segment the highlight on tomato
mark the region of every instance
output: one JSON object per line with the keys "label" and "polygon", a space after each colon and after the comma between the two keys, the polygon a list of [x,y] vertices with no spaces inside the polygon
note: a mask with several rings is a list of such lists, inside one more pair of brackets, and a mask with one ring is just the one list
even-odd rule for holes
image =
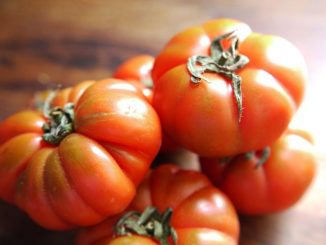
{"label": "highlight on tomato", "polygon": [[303,97],[307,76],[307,70],[305,62],[299,50],[287,40],[281,37],[253,32],[247,24],[234,19],[216,19],[187,29],[174,36],[161,51],[155,59],[152,74],[154,85],[154,93],[153,104],[159,115],[163,129],[171,139],[185,148],[206,157],[233,155],[261,148],[272,143],[279,138],[286,129],[294,113],[300,105]]}
{"label": "highlight on tomato", "polygon": [[139,187],[135,198],[128,209],[129,211],[124,215],[112,219],[108,219],[101,223],[92,227],[86,228],[79,233],[76,239],[76,245],[100,244],[104,245],[131,244],[165,245],[169,244],[188,245],[190,244],[197,245],[220,244],[229,245],[237,244],[239,233],[239,223],[237,215],[232,204],[229,200],[221,191],[214,187],[210,181],[201,172],[190,170],[183,170],[172,164],[164,164],[151,171]]}
{"label": "highlight on tomato", "polygon": [[49,103],[45,103],[45,108],[43,113],[38,110],[28,110],[17,113],[0,122],[0,196],[3,200],[16,205],[25,211],[37,223],[45,228],[58,230],[95,224],[110,216],[120,213],[129,205],[135,194],[137,186],[145,176],[152,161],[158,152],[161,142],[161,130],[158,116],[153,108],[146,100],[141,91],[129,83],[116,79],[107,79],[102,81],[94,82],[90,81],[78,84],[76,86],[58,91],[53,97]]}
{"label": "highlight on tomato", "polygon": [[284,135],[271,145],[261,150],[254,151],[227,158],[201,158],[200,160],[203,173],[207,175],[209,179],[229,197],[239,213],[249,215],[258,215],[271,213],[281,211],[289,208],[299,201],[303,196],[311,184],[316,171],[316,158],[314,149],[309,133],[299,130],[288,130]]}

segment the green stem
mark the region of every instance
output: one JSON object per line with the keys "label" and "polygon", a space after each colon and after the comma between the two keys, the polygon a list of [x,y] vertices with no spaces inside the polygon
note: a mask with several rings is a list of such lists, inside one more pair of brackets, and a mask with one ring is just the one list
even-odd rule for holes
{"label": "green stem", "polygon": [[246,152],[244,155],[246,159],[250,159],[254,157],[255,157],[256,161],[255,168],[259,168],[260,167],[264,164],[265,164],[268,159],[270,156],[270,147],[266,147],[261,150],[258,151],[254,151]]}
{"label": "green stem", "polygon": [[70,103],[66,104],[63,108],[56,107],[52,108],[49,107],[48,103],[45,103],[44,108],[44,114],[47,119],[48,117],[48,122],[43,125],[43,129],[44,133],[42,137],[44,141],[45,141],[51,144],[58,145],[64,137],[65,138],[68,134],[71,134],[74,130],[74,104]]}
{"label": "green stem", "polygon": [[[212,43],[210,49],[210,56],[194,55],[188,59],[187,68],[191,76],[191,81],[196,84],[203,80],[210,83],[209,79],[204,76],[203,73],[208,72],[216,73],[224,76],[232,81],[231,85],[233,90],[234,97],[236,101],[238,112],[238,121],[241,122],[242,110],[243,110],[242,103],[242,95],[241,84],[242,80],[240,76],[234,73],[235,71],[245,66],[249,61],[248,57],[242,55],[237,52],[239,43],[239,40],[235,32],[230,32],[216,38]],[[232,42],[230,48],[226,50],[223,48],[222,41],[226,39],[231,39]]]}
{"label": "green stem", "polygon": [[169,240],[167,239],[171,236],[174,244],[176,244],[177,239],[177,235],[173,227],[170,226],[170,221],[172,214],[172,209],[168,208],[163,214],[160,214],[158,210],[154,207],[150,206],[151,207],[146,208],[143,213],[135,211],[131,211],[126,213],[117,223],[115,227],[115,234],[121,236],[135,234],[152,238],[159,241],[161,245],[169,245]]}

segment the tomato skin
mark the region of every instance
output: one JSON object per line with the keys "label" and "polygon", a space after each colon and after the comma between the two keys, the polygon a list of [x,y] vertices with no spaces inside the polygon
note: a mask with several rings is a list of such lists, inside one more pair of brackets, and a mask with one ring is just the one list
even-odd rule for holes
{"label": "tomato skin", "polygon": [[[235,211],[231,203],[225,195],[211,184],[207,178],[199,172],[187,170],[182,170],[174,165],[168,164],[160,166],[151,172],[138,188],[137,194],[134,200],[128,209],[142,211],[148,206],[155,205],[162,213],[168,206],[173,209],[171,223],[178,235],[178,245],[185,245],[190,244],[199,245],[222,244],[226,245],[233,244],[237,244],[239,233],[239,222]],[[100,224],[84,230],[79,233],[76,240],[78,245],[97,244],[112,244],[110,243],[97,243],[91,241],[113,241],[118,238],[112,237],[113,230],[113,225],[118,217],[114,220],[108,219]],[[132,234],[130,238],[135,237]]]}
{"label": "tomato skin", "polygon": [[143,80],[151,79],[151,72],[154,62],[154,58],[153,56],[144,54],[145,55],[138,55],[130,58],[121,64],[119,66],[115,71],[113,75],[114,78],[116,78],[124,80],[135,80],[140,82]]}
{"label": "tomato skin", "polygon": [[39,134],[31,133],[26,133],[13,138],[1,145],[0,150],[0,182],[1,190],[0,194],[1,198],[10,203],[14,202],[14,198],[15,184],[16,183],[20,173],[21,173],[28,163],[28,161],[34,153],[38,151],[42,147],[41,138]]}
{"label": "tomato skin", "polygon": [[46,188],[44,188],[45,184],[45,179],[43,174],[48,157],[54,152],[55,148],[51,147],[44,147],[36,152],[31,158],[26,167],[19,177],[17,181],[14,200],[17,206],[26,211],[35,222],[44,227],[48,227],[52,229],[61,230],[65,230],[73,228],[73,225],[64,220],[58,216],[52,206],[47,194]]}
{"label": "tomato skin", "polygon": [[68,135],[57,145],[49,144],[42,139],[43,131],[43,124],[49,120],[38,111],[19,112],[0,123],[0,140],[4,143],[0,145],[0,197],[5,200],[18,206],[29,214],[36,223],[48,229],[64,230],[79,226],[86,226],[98,223],[108,217],[121,212],[128,206],[135,194],[137,186],[145,176],[152,161],[158,152],[161,142],[161,130],[159,120],[155,111],[145,99],[142,92],[127,82],[115,79],[108,79],[94,83],[90,81],[59,91],[52,102],[52,106],[64,105],[70,102],[74,102],[74,131]]}
{"label": "tomato skin", "polygon": [[[316,169],[316,159],[313,146],[309,140],[302,136],[302,132],[296,133],[296,130],[288,130],[280,139],[270,146],[270,156],[262,166],[256,167],[258,159],[257,155],[249,158],[244,155],[239,155],[221,163],[221,160],[216,158],[202,158],[200,159],[203,172],[231,199],[239,213],[249,215],[255,215],[266,214],[281,211],[294,205],[304,194],[312,182]],[[305,132],[304,136],[308,135]]]}
{"label": "tomato skin", "polygon": [[181,228],[183,229],[178,229],[178,233],[180,240],[179,238],[178,244],[188,244],[209,245],[234,245],[238,244],[233,238],[229,236],[222,232],[214,230],[202,228],[196,228],[198,229],[190,228]]}
{"label": "tomato skin", "polygon": [[[0,144],[4,143],[5,142],[14,136],[27,132],[32,132],[41,134],[44,132],[41,128],[45,121],[44,119],[39,112],[37,112],[30,110],[25,110],[12,115],[7,118],[2,122],[1,121],[0,133],[1,137],[0,138]],[[22,125],[21,126],[21,121],[27,122]]]}
{"label": "tomato skin", "polygon": [[[284,39],[276,36],[258,34],[251,31],[249,26],[236,20],[222,19],[208,22],[188,29],[172,38],[156,58],[152,72],[154,84],[154,93],[153,104],[160,117],[163,130],[171,139],[181,146],[205,157],[224,156],[234,155],[255,149],[261,148],[272,143],[286,130],[293,115],[301,103],[304,92],[307,77],[305,64],[301,54],[293,45]],[[194,55],[209,55],[210,46],[214,38],[237,28],[239,35],[239,53],[247,56],[250,60],[248,64],[236,72],[242,79],[243,111],[240,119],[230,80],[219,74],[206,72],[203,74],[210,82],[202,80],[197,84],[191,83],[191,76],[186,65],[189,58]]]}

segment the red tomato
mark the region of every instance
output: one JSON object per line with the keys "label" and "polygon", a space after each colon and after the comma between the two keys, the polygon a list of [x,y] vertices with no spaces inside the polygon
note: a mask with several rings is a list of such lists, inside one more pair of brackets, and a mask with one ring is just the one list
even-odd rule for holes
{"label": "red tomato", "polygon": [[[136,187],[145,175],[152,161],[159,149],[161,141],[161,130],[157,114],[144,98],[141,92],[129,83],[114,79],[109,79],[98,82],[78,84],[74,87],[59,91],[52,102],[52,106],[65,106],[65,108],[55,107],[49,111],[47,115],[43,115],[38,111],[24,111],[13,115],[0,123],[0,198],[17,205],[28,213],[35,222],[49,229],[66,229],[76,226],[83,226],[95,224],[110,216],[120,213],[128,206],[135,194]],[[74,108],[69,102],[74,102]]]}
{"label": "red tomato", "polygon": [[[148,101],[152,104],[153,97],[151,73],[154,61],[154,57],[149,55],[139,55],[131,58],[127,60],[118,67],[114,74],[114,78],[122,79],[130,82],[138,88],[143,91],[144,96],[146,97]],[[164,153],[168,153],[175,152],[181,148],[168,137],[163,132],[162,137],[162,143],[161,147],[160,152]]]}
{"label": "red tomato", "polygon": [[303,58],[299,51],[289,42],[281,37],[259,34],[251,31],[250,27],[244,23],[230,19],[211,20],[199,26],[192,27],[178,34],[172,38],[156,58],[152,72],[154,84],[154,93],[153,104],[159,114],[163,129],[170,138],[178,144],[200,155],[209,157],[233,155],[261,148],[274,142],[286,129],[294,113],[302,101],[306,80],[306,66]]}
{"label": "red tomato", "polygon": [[261,165],[258,163],[263,159],[262,151],[257,151],[250,154],[242,154],[229,159],[205,158],[200,159],[203,172],[211,179],[213,183],[224,191],[234,204],[236,208],[240,213],[250,215],[265,214],[283,210],[288,208],[295,204],[304,194],[312,181],[316,170],[316,159],[314,153],[314,149],[309,137],[305,137],[309,134],[300,131],[290,130],[288,132],[269,147],[269,155],[266,161]]}
{"label": "red tomato", "polygon": [[142,82],[145,81],[151,81],[151,73],[154,61],[154,57],[150,55],[144,55],[146,54],[142,55],[139,55],[132,57],[128,59],[119,66],[114,73],[114,77],[117,78],[125,80],[131,80],[131,79]]}
{"label": "red tomato", "polygon": [[[167,164],[160,166],[156,169],[152,171],[139,187],[136,197],[132,203],[130,209],[142,212],[149,206],[156,206],[161,213],[168,208],[172,208],[171,224],[174,228],[178,236],[177,245],[187,245],[191,244],[196,245],[237,244],[239,233],[239,222],[235,211],[231,203],[225,195],[211,184],[207,178],[198,171],[182,170],[175,166]],[[140,238],[139,235],[132,235],[127,238],[123,236],[113,236],[113,225],[116,220],[109,219],[100,224],[82,231],[77,238],[77,245],[100,244],[126,244],[121,241],[128,238],[131,243],[139,239],[149,239],[147,238]],[[152,240],[141,244],[159,244],[158,241]]]}

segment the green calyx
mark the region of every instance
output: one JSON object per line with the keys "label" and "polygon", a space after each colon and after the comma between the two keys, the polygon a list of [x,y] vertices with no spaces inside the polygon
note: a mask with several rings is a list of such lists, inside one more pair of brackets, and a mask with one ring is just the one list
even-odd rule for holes
{"label": "green calyx", "polygon": [[260,167],[264,164],[265,164],[269,157],[270,157],[271,151],[269,147],[266,147],[261,150],[257,151],[252,151],[244,153],[244,157],[247,159],[255,158],[256,160],[255,169],[256,167],[256,169]]}
{"label": "green calyx", "polygon": [[[209,82],[211,81],[202,74],[205,72],[217,73],[231,80],[232,84],[233,93],[237,104],[238,112],[238,119],[240,123],[243,108],[242,105],[242,97],[241,84],[242,80],[240,76],[234,73],[235,71],[245,66],[249,61],[248,57],[242,55],[237,52],[239,43],[239,40],[235,32],[233,31],[220,36],[215,39],[212,43],[210,49],[210,56],[194,55],[188,59],[187,68],[191,75],[191,81],[196,84],[197,84],[202,80]],[[222,41],[228,39],[232,39],[231,45],[228,50],[223,48]]]}
{"label": "green calyx", "polygon": [[115,227],[115,234],[119,236],[129,235],[132,234],[136,234],[141,236],[145,236],[159,241],[161,245],[170,245],[168,238],[171,237],[174,245],[177,241],[177,236],[176,232],[173,227],[170,226],[170,221],[172,213],[172,209],[168,208],[163,214],[160,214],[157,208],[151,206],[147,208],[142,213],[135,211],[131,211],[126,213],[117,223]]}
{"label": "green calyx", "polygon": [[61,140],[74,131],[74,103],[68,103],[63,108],[55,107],[50,109],[45,107],[44,114],[47,119],[48,117],[48,122],[43,125],[43,129],[44,133],[42,137],[44,141],[45,141],[51,144],[58,145],[61,141]]}

